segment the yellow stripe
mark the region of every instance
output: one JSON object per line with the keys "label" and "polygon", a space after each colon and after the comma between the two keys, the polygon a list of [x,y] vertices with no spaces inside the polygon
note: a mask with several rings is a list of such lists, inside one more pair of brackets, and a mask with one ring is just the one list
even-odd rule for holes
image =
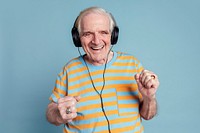
{"label": "yellow stripe", "polygon": [[[90,110],[96,108],[101,108],[101,105],[99,104],[91,104],[88,106],[79,107],[77,108],[78,112],[81,112],[86,110]],[[107,106],[112,106],[117,105],[117,102],[115,101],[111,101],[113,102],[104,102],[104,106],[106,107]],[[94,115],[96,115],[95,113]],[[91,115],[92,115],[92,114],[91,113]]]}
{"label": "yellow stripe", "polygon": [[[96,123],[84,124],[75,126],[71,125],[68,125],[70,129],[71,128],[74,129],[72,128],[84,129],[82,130],[89,128],[104,126],[108,125],[107,124],[107,121],[104,121]],[[120,128],[116,128],[111,131],[113,132],[117,132],[115,133],[122,132],[130,131],[134,130],[134,128],[141,126],[141,122],[140,121],[138,122],[134,125],[129,126]],[[125,122],[131,122],[133,120],[137,120],[138,116],[134,116],[136,117],[129,118],[125,118],[114,120],[112,120],[108,121],[112,124],[117,124]],[[96,133],[106,133],[109,131],[107,130],[103,130],[105,131],[93,132]],[[74,133],[69,131],[68,131],[64,128],[63,132],[66,133]],[[141,129],[141,130],[136,132],[136,133],[140,133],[144,130],[142,126]]]}
{"label": "yellow stripe", "polygon": [[57,92],[53,91],[53,93],[57,99],[60,98],[60,97]]}
{"label": "yellow stripe", "polygon": [[66,95],[67,94],[66,91],[60,89],[56,87],[55,86],[54,91],[57,92],[59,94]]}
{"label": "yellow stripe", "polygon": [[123,84],[119,85],[113,85],[113,88],[114,86],[117,90],[117,92],[126,92],[137,91],[138,87],[137,84]]}
{"label": "yellow stripe", "polygon": [[124,70],[111,69],[107,69],[106,72],[107,73],[134,73],[138,71],[134,69],[130,69],[132,70],[129,69],[124,69],[126,70],[122,69]]}
{"label": "yellow stripe", "polygon": [[63,77],[62,75],[61,81],[66,81],[67,80],[67,76],[65,74]]}
{"label": "yellow stripe", "polygon": [[52,97],[49,97],[49,100],[52,101],[53,101]]}
{"label": "yellow stripe", "polygon": [[[139,62],[139,60],[133,56],[129,55],[125,55],[127,56],[118,56],[118,59],[123,60],[137,60],[135,61]],[[120,52],[119,54],[121,54]]]}
{"label": "yellow stripe", "polygon": [[[136,72],[140,73],[143,69],[143,67],[139,68],[137,71],[136,69],[132,70],[106,70],[106,73],[136,73]],[[86,78],[89,76],[88,73],[87,74],[83,74],[79,76],[73,77],[75,78],[71,78],[70,77],[69,82],[73,82],[81,79]],[[90,73],[92,77],[96,75],[103,74],[103,70],[99,71],[91,72]],[[78,70],[70,71],[69,74],[75,74],[81,72],[81,70],[80,69],[76,69]],[[66,80],[66,76],[65,75],[62,79],[63,81]],[[134,78],[134,75],[133,76]]]}
{"label": "yellow stripe", "polygon": [[[134,128],[138,127],[142,124],[139,122],[138,122],[134,125],[133,125],[125,127],[118,128],[112,129],[112,132],[119,133],[123,132],[132,131],[134,130]],[[109,131],[107,130],[102,130],[104,131],[94,132],[95,133],[106,133]],[[134,132],[137,133],[141,133],[143,130],[143,126],[142,129],[140,131]],[[124,122],[123,120],[122,122]],[[120,120],[121,122],[121,119]]]}
{"label": "yellow stripe", "polygon": [[[120,76],[116,77],[106,77],[105,80],[107,81],[122,80],[133,80],[134,77],[126,76]],[[76,84],[72,86],[70,86],[70,89],[75,89],[81,86],[85,86],[86,85],[91,84],[91,80],[89,79],[86,81],[82,82],[78,84]],[[102,78],[96,78],[98,79],[93,79],[94,84],[95,83],[104,81],[103,80]],[[75,82],[73,80],[69,79],[69,82]],[[76,80],[78,80],[77,78]],[[75,78],[74,79],[75,81]]]}
{"label": "yellow stripe", "polygon": [[[123,92],[136,91],[137,89],[137,84],[116,84],[118,85],[114,84],[110,84],[112,85],[106,85],[104,88],[104,90],[108,89],[113,88],[117,89],[117,93],[119,90],[119,92]],[[84,89],[80,91],[79,90],[79,95],[84,94],[86,94],[90,92],[95,91],[93,87],[91,88]],[[80,86],[80,85],[79,83],[76,87],[72,86],[74,87],[69,89],[75,89],[75,88]],[[72,97],[74,95],[77,95],[77,92],[73,93],[71,93]],[[102,86],[96,86],[97,90],[100,88],[100,90]]]}
{"label": "yellow stripe", "polygon": [[[99,95],[94,95],[96,96],[91,95],[93,96],[89,96],[81,98],[81,102],[89,101],[93,100],[97,100],[98,99],[99,101]],[[116,92],[110,92],[112,93],[104,94],[101,96],[104,98],[115,97],[116,96]]]}
{"label": "yellow stripe", "polygon": [[[124,70],[119,70],[110,69],[106,70],[106,73],[134,73],[138,71],[134,69],[135,70],[128,70],[130,69]],[[83,74],[79,76],[73,77],[75,78],[70,78],[70,82],[72,82],[76,81],[80,79],[87,78],[89,76],[88,73],[87,74]],[[103,74],[103,73],[102,69],[101,71],[93,72],[91,72],[91,76],[94,76],[99,74]],[[72,72],[70,73],[73,74],[77,74],[75,73],[80,72],[79,69],[78,71]],[[65,80],[66,78],[65,76],[65,78],[63,77]],[[133,76],[134,78],[134,75]]]}
{"label": "yellow stripe", "polygon": [[[75,78],[71,78],[70,77],[69,82],[73,82],[79,80],[80,79],[87,78],[89,76],[87,72],[86,74],[83,74],[79,76],[73,77]],[[103,74],[103,70],[97,70],[99,71],[91,72],[90,71],[91,76],[100,75],[98,74]],[[81,69],[76,69],[78,70],[73,70],[68,73],[70,74],[74,74],[79,73],[83,70]],[[86,67],[84,67],[84,70],[86,70]]]}
{"label": "yellow stripe", "polygon": [[[74,62],[66,66],[65,69],[68,69],[72,67],[77,66],[83,63],[79,61],[80,62]],[[75,60],[79,59],[78,58],[74,58],[76,59],[72,59]],[[69,62],[73,61],[72,60],[70,61]]]}
{"label": "yellow stripe", "polygon": [[67,131],[65,127],[64,126],[63,133],[76,133],[74,132],[70,132],[68,129]]}
{"label": "yellow stripe", "polygon": [[118,98],[118,100],[137,100],[138,98],[138,96],[130,95],[127,95],[123,96],[117,96]]}
{"label": "yellow stripe", "polygon": [[126,65],[131,66],[135,66],[137,65],[133,62],[131,63],[123,62],[125,63],[121,62],[116,62],[112,64],[114,65],[112,66],[128,66]]}
{"label": "yellow stripe", "polygon": [[[78,125],[78,128],[83,129],[91,128],[105,126],[107,125],[107,121],[102,121],[100,122],[96,122],[88,124],[84,124]],[[133,116],[135,117],[121,118],[113,120],[109,120],[109,121],[111,125],[114,124],[118,124],[126,122],[130,122],[134,120],[137,120],[138,116]],[[100,113],[95,113],[97,114],[92,117],[95,118],[96,118],[97,115],[99,118]],[[69,126],[70,128],[74,128],[74,126],[70,125]],[[102,116],[104,116],[102,112],[101,115]],[[122,129],[126,129],[126,130],[128,129],[124,128]]]}
{"label": "yellow stripe", "polygon": [[62,87],[66,87],[66,84],[62,81],[64,80],[60,81],[61,80],[56,80],[56,84],[59,85],[64,86]]}
{"label": "yellow stripe", "polygon": [[[120,128],[116,128],[113,130],[112,131],[112,132],[116,132],[119,133],[120,132],[133,131],[135,128],[140,126],[140,122],[138,122],[134,125],[133,125],[125,127]],[[140,133],[142,132],[138,132],[136,133]],[[135,132],[134,131],[134,133],[135,133]]]}
{"label": "yellow stripe", "polygon": [[119,106],[118,104],[119,108],[138,108],[138,104],[119,104]]}
{"label": "yellow stripe", "polygon": [[87,70],[87,68],[85,67],[83,67],[81,68],[69,71],[69,75],[70,75],[82,72],[83,71]]}
{"label": "yellow stripe", "polygon": [[[95,113],[85,115],[83,116],[78,116],[73,120],[78,121],[87,120],[96,118],[97,116],[100,117],[104,117],[104,116],[103,112],[93,112]],[[111,111],[106,111],[106,114],[107,116],[112,115],[118,115],[118,110],[109,110]],[[92,104],[91,106],[93,106]]]}

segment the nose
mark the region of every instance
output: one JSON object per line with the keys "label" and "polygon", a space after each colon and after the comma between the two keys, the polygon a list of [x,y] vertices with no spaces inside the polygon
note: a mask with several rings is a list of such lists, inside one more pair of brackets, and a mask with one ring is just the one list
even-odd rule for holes
{"label": "nose", "polygon": [[93,37],[92,43],[97,44],[101,43],[100,42],[100,37],[98,33],[95,33]]}

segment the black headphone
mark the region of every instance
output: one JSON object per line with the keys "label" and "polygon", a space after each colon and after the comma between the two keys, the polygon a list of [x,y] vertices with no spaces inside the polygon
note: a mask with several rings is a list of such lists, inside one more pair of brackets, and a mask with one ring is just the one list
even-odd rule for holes
{"label": "black headphone", "polygon": [[[76,26],[75,27],[76,23],[76,22],[79,16],[78,16],[75,21],[73,27],[71,31],[73,41],[75,46],[78,47],[82,47],[80,39],[78,30]],[[111,36],[111,43],[112,45],[116,44],[118,39],[119,29],[117,26],[114,26]]]}

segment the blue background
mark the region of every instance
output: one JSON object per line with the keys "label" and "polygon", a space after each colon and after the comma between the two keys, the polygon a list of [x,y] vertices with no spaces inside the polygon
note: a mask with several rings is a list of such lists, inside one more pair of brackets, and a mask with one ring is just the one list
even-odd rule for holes
{"label": "blue background", "polygon": [[62,132],[62,126],[57,127],[48,123],[45,118],[45,113],[47,105],[49,101],[48,99],[53,89],[56,77],[65,63],[70,59],[79,55],[76,48],[73,45],[70,32],[75,19],[80,11],[85,8],[91,6],[99,6],[104,8],[113,14],[117,22],[120,29],[120,34],[118,43],[114,48],[114,50],[130,53],[137,57],[147,69],[151,70],[158,74],[161,83],[157,95],[159,107],[157,116],[152,121],[143,121],[146,133],[185,133],[198,132],[200,115],[200,101],[198,97],[200,94],[199,82],[200,54],[200,0],[194,0],[118,0],[36,0],[1,0],[0,3],[0,133],[57,133]]}

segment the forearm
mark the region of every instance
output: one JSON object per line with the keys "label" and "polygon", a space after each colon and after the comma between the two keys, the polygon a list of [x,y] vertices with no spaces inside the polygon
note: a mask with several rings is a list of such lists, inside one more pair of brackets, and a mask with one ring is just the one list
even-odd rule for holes
{"label": "forearm", "polygon": [[60,114],[56,103],[53,102],[49,104],[46,112],[46,117],[47,119],[50,123],[55,125],[58,126],[62,124],[63,124],[62,121],[61,115]]}
{"label": "forearm", "polygon": [[147,99],[143,99],[142,103],[140,105],[140,115],[141,115],[143,119],[148,120],[153,118],[157,113],[157,102],[155,97],[154,97],[150,99],[145,98]]}

